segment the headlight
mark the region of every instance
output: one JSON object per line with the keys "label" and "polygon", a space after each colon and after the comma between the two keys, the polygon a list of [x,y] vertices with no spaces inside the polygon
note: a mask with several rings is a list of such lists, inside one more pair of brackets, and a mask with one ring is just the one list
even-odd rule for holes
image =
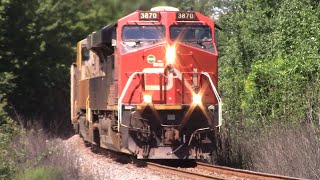
{"label": "headlight", "polygon": [[152,96],[147,94],[145,94],[144,96],[143,94],[143,99],[146,104],[151,104],[152,102]]}
{"label": "headlight", "polygon": [[202,98],[200,94],[195,94],[194,92],[193,97],[193,103],[196,104],[201,104],[202,102]]}
{"label": "headlight", "polygon": [[167,64],[173,64],[175,63],[176,53],[175,46],[168,46],[166,49],[166,60]]}

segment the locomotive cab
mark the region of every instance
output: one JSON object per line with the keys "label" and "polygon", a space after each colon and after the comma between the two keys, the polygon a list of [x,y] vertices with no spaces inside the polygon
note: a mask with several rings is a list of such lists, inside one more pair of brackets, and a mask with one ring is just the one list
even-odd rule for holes
{"label": "locomotive cab", "polygon": [[[78,56],[77,63],[72,66],[71,97],[71,106],[72,121],[85,140],[109,149],[135,155],[139,158],[156,159],[195,159],[206,158],[214,152],[216,147],[216,134],[221,124],[222,102],[217,90],[218,76],[218,55],[215,42],[215,27],[213,21],[200,13],[191,11],[180,11],[176,8],[168,7],[157,7],[147,11],[136,11],[120,19],[115,23],[89,35],[86,39],[78,43]],[[89,56],[84,52],[89,49]],[[89,57],[84,63],[85,57]]]}

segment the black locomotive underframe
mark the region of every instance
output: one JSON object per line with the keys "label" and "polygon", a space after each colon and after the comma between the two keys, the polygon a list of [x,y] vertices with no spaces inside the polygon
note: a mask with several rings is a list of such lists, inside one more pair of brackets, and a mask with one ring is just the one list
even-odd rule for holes
{"label": "black locomotive underframe", "polygon": [[147,107],[142,110],[123,110],[122,125],[120,129],[122,135],[121,144],[132,152],[137,155],[138,158],[159,159],[196,159],[205,158],[210,155],[216,148],[216,140],[215,136],[216,130],[216,124],[214,121],[214,117],[216,117],[217,112],[206,112],[209,116],[210,119],[204,115],[204,112],[199,108],[195,108],[188,119],[183,120],[185,114],[190,108],[186,107],[181,110],[162,110],[154,111],[151,107]]}
{"label": "black locomotive underframe", "polygon": [[127,110],[123,108],[122,115],[122,120],[119,127],[117,119],[117,111],[104,111],[92,110],[92,116],[90,121],[86,120],[86,113],[83,109],[79,114],[78,128],[81,136],[87,141],[100,146],[104,148],[135,155],[140,159],[206,159],[210,158],[211,154],[216,151],[217,115],[217,109],[213,112],[206,111],[207,115],[199,108],[195,108],[187,119],[183,120],[190,107],[186,106],[179,110],[153,110],[149,106],[141,110],[131,109]]}

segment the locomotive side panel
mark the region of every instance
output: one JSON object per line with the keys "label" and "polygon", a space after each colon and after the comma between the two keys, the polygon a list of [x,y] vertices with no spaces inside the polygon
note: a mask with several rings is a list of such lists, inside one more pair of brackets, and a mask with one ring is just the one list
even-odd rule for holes
{"label": "locomotive side panel", "polygon": [[90,108],[93,110],[106,110],[107,98],[109,93],[108,86],[109,85],[107,80],[108,80],[106,76],[101,76],[103,77],[97,77],[90,79],[89,80],[89,90],[90,104]]}
{"label": "locomotive side panel", "polygon": [[108,56],[106,60],[104,62],[100,62],[101,64],[100,70],[106,75],[104,76],[100,76],[92,78],[89,79],[90,85],[89,84],[90,91],[89,89],[90,103],[90,108],[93,110],[108,110],[108,106],[109,107],[115,104],[115,100],[116,100],[115,96],[114,83],[114,56],[112,55],[113,56]]}
{"label": "locomotive side panel", "polygon": [[89,101],[89,79],[84,79],[86,80],[80,80],[79,83],[79,89],[78,106],[79,108],[85,110],[87,106],[87,102]]}
{"label": "locomotive side panel", "polygon": [[70,74],[70,82],[71,80],[70,89],[70,98],[71,112],[70,112],[72,123],[76,123],[77,121],[77,112],[79,111],[78,108],[78,77],[79,75],[78,71],[77,66],[75,63],[71,65]]}

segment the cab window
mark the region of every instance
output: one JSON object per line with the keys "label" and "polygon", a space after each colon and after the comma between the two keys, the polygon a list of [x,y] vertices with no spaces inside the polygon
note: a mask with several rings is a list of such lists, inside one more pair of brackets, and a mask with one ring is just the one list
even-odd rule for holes
{"label": "cab window", "polygon": [[170,29],[170,37],[172,40],[187,41],[198,41],[196,42],[212,41],[211,29],[209,26],[199,25],[185,26],[177,25],[175,26],[171,26]]}
{"label": "cab window", "polygon": [[198,48],[214,53],[215,51],[214,45],[212,37],[212,31],[210,27],[205,25],[173,25],[171,26],[170,27],[170,38],[172,41],[176,41]]}
{"label": "cab window", "polygon": [[125,41],[148,41],[159,40],[163,40],[165,36],[165,27],[161,25],[155,25],[157,26],[149,25],[148,26],[142,25],[133,25],[129,26],[125,26],[123,27],[122,40]]}
{"label": "cab window", "polygon": [[164,41],[165,39],[165,27],[162,25],[127,25],[123,27],[122,36],[122,43],[121,41],[122,47],[122,52],[126,53],[134,51],[138,49],[145,48]]}
{"label": "cab window", "polygon": [[81,52],[82,61],[88,61],[90,57],[90,52],[86,47],[82,47]]}

